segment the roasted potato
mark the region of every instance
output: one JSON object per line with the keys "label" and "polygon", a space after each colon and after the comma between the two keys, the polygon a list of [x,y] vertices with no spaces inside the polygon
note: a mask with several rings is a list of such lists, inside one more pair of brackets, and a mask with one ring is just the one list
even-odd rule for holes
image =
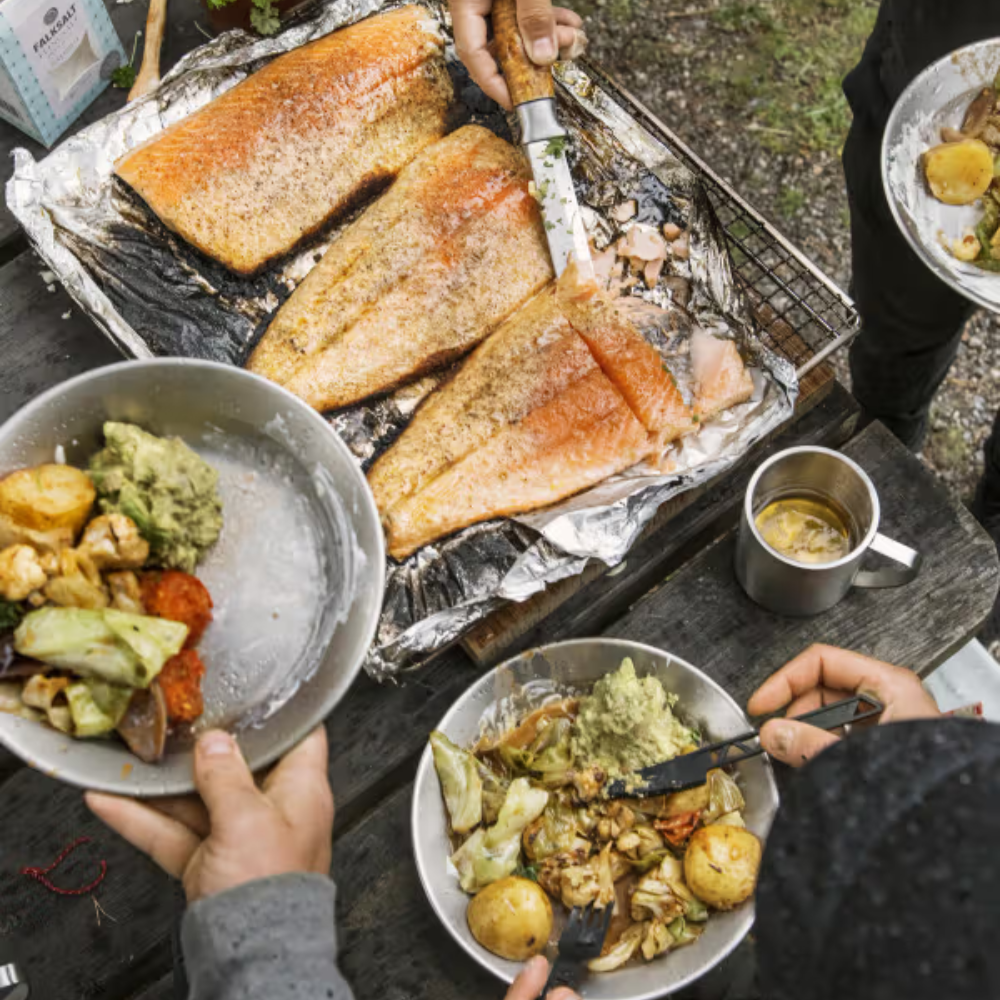
{"label": "roasted potato", "polygon": [[970,204],[980,198],[989,187],[994,175],[994,165],[992,153],[986,144],[976,139],[966,139],[958,142],[944,143],[926,152],[923,157],[924,170],[932,195],[944,203],[951,205],[963,205]]}
{"label": "roasted potato", "polygon": [[28,529],[45,532],[60,528],[69,528],[75,537],[83,527],[94,504],[96,493],[90,478],[80,470],[66,465],[46,464],[13,472],[0,481],[0,514],[5,515],[15,524]]}
{"label": "roasted potato", "polygon": [[709,825],[698,830],[691,836],[684,858],[684,874],[687,885],[696,896],[710,907],[719,910],[729,910],[739,905],[751,896],[754,890],[761,861],[762,849],[759,839],[747,829],[728,825]]}
{"label": "roasted potato", "polygon": [[549,898],[538,884],[528,879],[510,876],[493,883],[480,891],[470,902],[467,912],[469,928],[476,940],[489,951],[503,958],[514,961],[524,961],[540,952],[545,948],[552,929],[553,915]]}

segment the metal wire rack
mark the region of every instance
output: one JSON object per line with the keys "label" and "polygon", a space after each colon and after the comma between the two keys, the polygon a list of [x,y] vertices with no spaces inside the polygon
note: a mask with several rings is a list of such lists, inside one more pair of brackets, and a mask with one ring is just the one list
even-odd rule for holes
{"label": "metal wire rack", "polygon": [[800,380],[855,337],[861,323],[850,297],[719,177],[692,149],[616,81],[591,63],[587,71],[601,78],[602,84],[617,93],[637,119],[701,176],[728,239],[736,271],[753,304],[767,343],[795,365]]}

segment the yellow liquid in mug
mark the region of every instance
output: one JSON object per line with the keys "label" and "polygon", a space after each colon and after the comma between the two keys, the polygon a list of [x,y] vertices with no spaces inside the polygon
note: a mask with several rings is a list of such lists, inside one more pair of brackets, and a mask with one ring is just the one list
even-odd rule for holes
{"label": "yellow liquid in mug", "polygon": [[785,557],[804,564],[821,564],[835,561],[849,554],[852,548],[851,535],[846,518],[828,501],[811,497],[784,497],[766,505],[755,518],[756,526],[766,544]]}

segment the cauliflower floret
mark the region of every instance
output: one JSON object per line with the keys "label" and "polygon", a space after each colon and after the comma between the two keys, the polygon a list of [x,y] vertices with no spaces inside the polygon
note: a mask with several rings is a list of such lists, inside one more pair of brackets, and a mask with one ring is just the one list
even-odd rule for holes
{"label": "cauliflower floret", "polygon": [[645,857],[652,852],[662,850],[664,846],[663,839],[652,826],[643,824],[634,827],[619,836],[616,844],[618,851],[630,858],[637,861]]}
{"label": "cauliflower floret", "polygon": [[591,864],[565,868],[561,873],[560,890],[560,897],[563,903],[567,908],[587,906],[596,900],[601,890],[601,886],[598,880],[597,874]]}
{"label": "cauliflower floret", "polygon": [[598,796],[607,776],[601,768],[594,766],[583,771],[574,773],[572,777],[572,781],[578,798],[581,802],[590,802]]}
{"label": "cauliflower floret", "polygon": [[606,815],[599,820],[597,826],[597,833],[599,840],[604,841],[615,840],[622,833],[632,828],[635,822],[635,813],[622,803],[617,801],[611,803],[606,810]]}
{"label": "cauliflower floret", "polygon": [[134,572],[126,570],[108,574],[106,580],[111,592],[111,607],[126,612],[139,615],[145,614],[145,610],[142,600],[140,587],[137,576]]}
{"label": "cauliflower floret", "polygon": [[561,880],[563,871],[568,868],[581,865],[587,860],[589,849],[589,844],[587,848],[578,848],[547,857],[542,861],[538,871],[538,882],[549,895],[555,898],[559,898],[561,893]]}
{"label": "cauliflower floret", "polygon": [[38,553],[31,547],[23,544],[15,544],[0,551],[0,595],[7,601],[21,601],[26,599],[31,593],[44,585],[46,581],[46,574],[39,561]]}
{"label": "cauliflower floret", "polygon": [[98,571],[89,556],[78,550],[65,550],[59,554],[58,574],[49,580],[44,589],[45,596],[53,603],[60,606],[93,609],[107,608],[109,601],[108,596]]}
{"label": "cauliflower floret", "polygon": [[89,557],[98,570],[140,568],[149,556],[149,543],[142,538],[134,521],[125,515],[113,513],[98,516],[87,525],[77,550]]}

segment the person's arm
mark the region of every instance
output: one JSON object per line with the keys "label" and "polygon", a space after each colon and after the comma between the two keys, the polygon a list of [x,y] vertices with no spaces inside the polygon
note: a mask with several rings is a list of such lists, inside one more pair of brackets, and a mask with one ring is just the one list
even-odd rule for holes
{"label": "person's arm", "polygon": [[182,927],[182,945],[190,987],[189,1000],[319,1000],[351,1000],[353,994],[337,968],[334,914],[335,887],[328,877],[315,874],[287,874],[254,881],[194,903],[185,915]]}
{"label": "person's arm", "polygon": [[161,800],[155,805],[89,792],[86,801],[97,816],[182,882],[190,905],[182,926],[182,943],[191,991],[189,1000],[351,1000],[351,990],[337,969],[334,915],[334,886],[329,877],[334,806],[328,782],[326,734],[321,727],[283,759],[258,788],[233,738],[222,732],[206,733],[195,749],[195,780],[201,799]]}
{"label": "person's arm", "polygon": [[752,696],[748,704],[750,715],[766,715],[785,709],[785,719],[771,719],[762,728],[760,734],[761,744],[770,756],[792,766],[800,766],[840,739],[836,735],[806,724],[793,721],[794,717],[855,694],[871,694],[885,706],[879,723],[939,717],[940,713],[935,702],[912,671],[832,646],[817,644],[808,648],[772,675]]}
{"label": "person's arm", "polygon": [[[582,53],[586,45],[582,19],[570,9],[552,6],[551,0],[517,0],[518,23],[528,57],[538,65],[550,65],[558,58],[574,58]],[[492,10],[493,0],[449,0],[457,53],[475,81],[486,94],[509,110],[512,106],[507,86],[489,46],[487,18]]]}

